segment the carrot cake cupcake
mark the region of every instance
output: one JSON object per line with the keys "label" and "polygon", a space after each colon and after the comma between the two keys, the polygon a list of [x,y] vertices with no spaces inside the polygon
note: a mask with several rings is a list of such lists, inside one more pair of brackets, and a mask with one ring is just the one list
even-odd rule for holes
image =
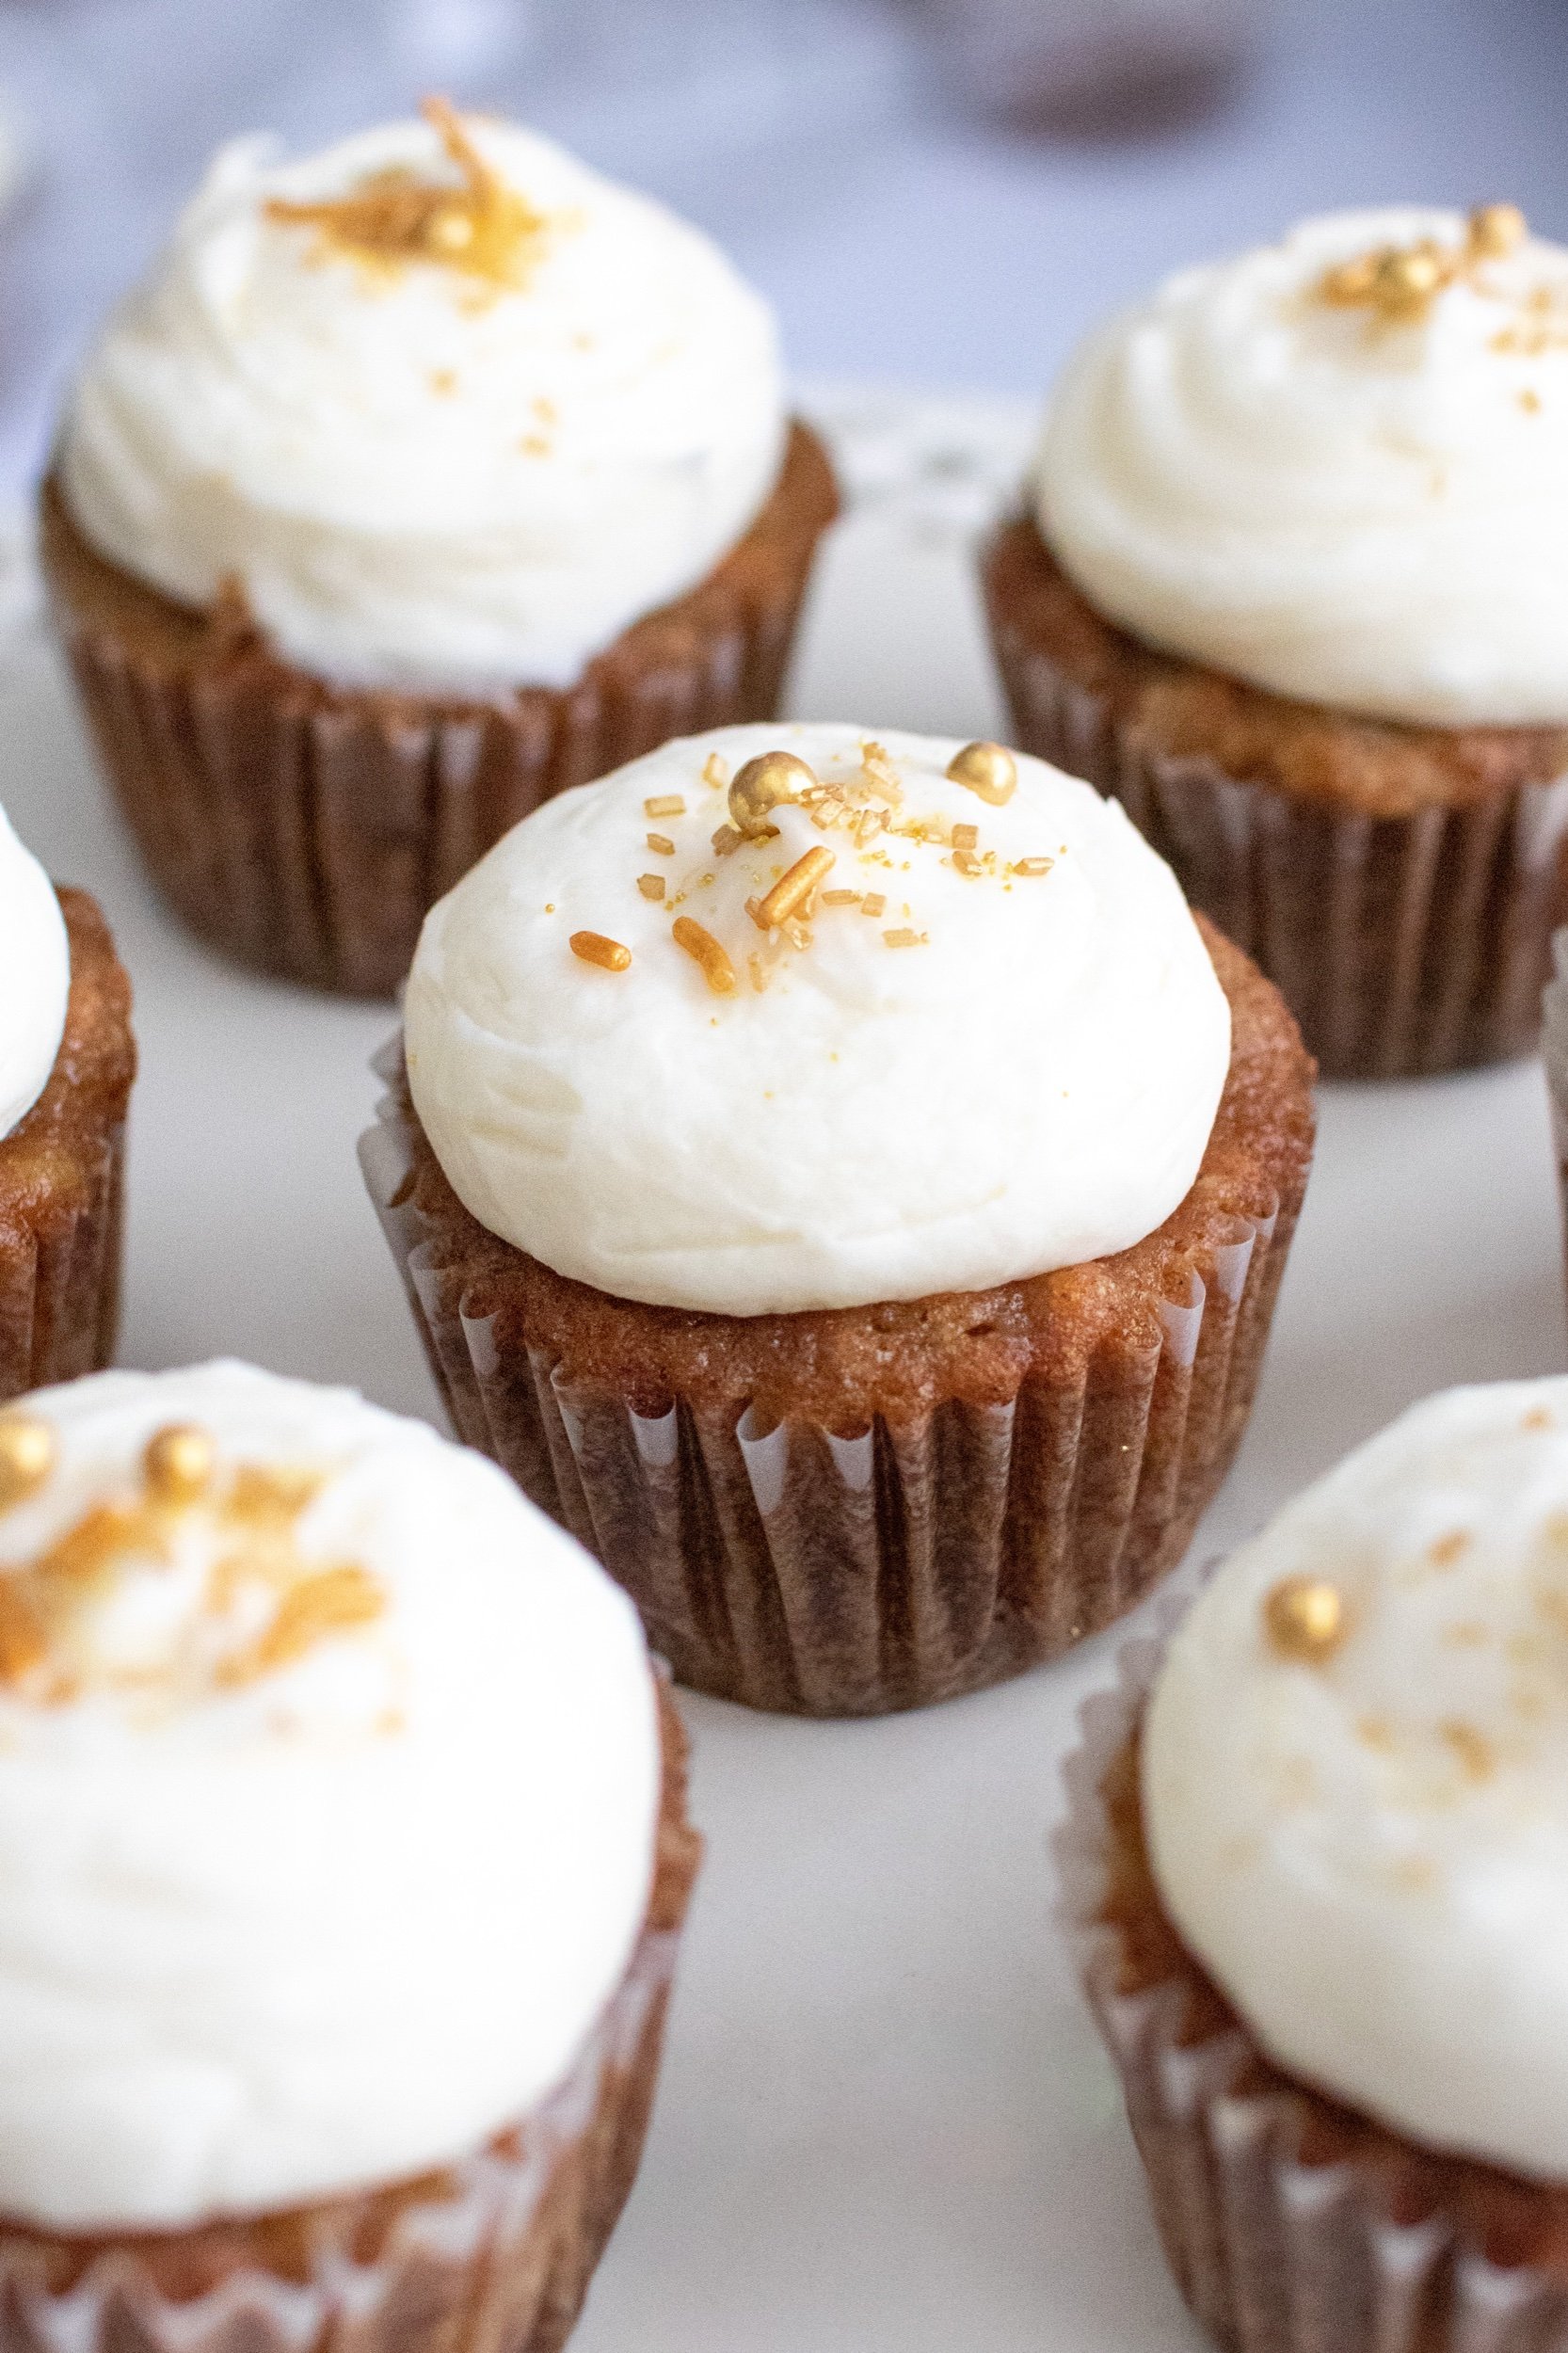
{"label": "carrot cake cupcake", "polygon": [[1279,244],[1182,275],[1087,340],[1052,399],[1025,513],[1004,522],[984,556],[992,632],[1021,742],[1119,795],[1189,891],[1281,986],[1326,1074],[1385,1077],[1489,1062],[1533,1045],[1550,931],[1568,904],[1562,853],[1568,794],[1568,546],[1558,525],[1568,483],[1568,250],[1529,235],[1515,207],[1491,204],[1468,216],[1407,206],[1309,220]]}
{"label": "carrot cake cupcake", "polygon": [[1454,1390],[1422,1402],[1294,1501],[1219,1572],[1179,1626],[1165,1657],[1128,1655],[1120,1699],[1093,1705],[1062,1846],[1067,1904],[1178,2282],[1197,2316],[1236,2353],[1514,2353],[1568,2340],[1568,1378]]}
{"label": "carrot cake cupcake", "polygon": [[1231,945],[1193,921],[1169,872],[1117,809],[1077,780],[1000,746],[803,725],[734,728],[675,743],[527,818],[428,917],[413,967],[383,1126],[365,1141],[365,1170],[456,1424],[594,1549],[639,1603],[652,1640],[685,1681],[755,1705],[823,1714],[872,1712],[935,1700],[1019,1672],[1109,1621],[1179,1557],[1241,1433],[1311,1152],[1311,1065],[1278,995]]}
{"label": "carrot cake cupcake", "polygon": [[72,396],[42,499],[42,554],[50,593],[107,776],[163,892],[200,934],[261,968],[357,994],[390,994],[405,975],[424,913],[500,834],[541,799],[692,728],[772,712],[815,544],[837,506],[823,446],[786,413],[772,313],[703,234],[524,130],[430,104],[424,120],[388,124],[295,162],[255,138],[221,152],[152,274],[105,327]]}
{"label": "carrot cake cupcake", "polygon": [[682,1809],[680,1733],[654,1681],[634,1615],[597,1568],[485,1461],[354,1397],[222,1362],[162,1375],[114,1373],[32,1395],[0,1420],[0,2280],[27,2343],[152,2347],[432,2348],[490,2343],[555,2353],[631,2183],[651,2098],[674,1947],[696,1858]]}
{"label": "carrot cake cupcake", "polygon": [[130,1028],[130,989],[99,909],[83,891],[56,888],[0,811],[0,1401],[44,1382],[65,1380],[104,1365],[113,1350],[119,1304],[124,1128],[136,1059]]}

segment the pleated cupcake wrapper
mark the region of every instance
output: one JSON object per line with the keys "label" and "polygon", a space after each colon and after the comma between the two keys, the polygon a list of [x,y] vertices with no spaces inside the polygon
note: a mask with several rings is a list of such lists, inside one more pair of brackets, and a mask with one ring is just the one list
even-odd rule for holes
{"label": "pleated cupcake wrapper", "polygon": [[0,2298],[6,2345],[16,2353],[557,2353],[637,2168],[651,2096],[678,1938],[672,1929],[646,1929],[626,1977],[568,2077],[501,2148],[492,2146],[443,2177],[447,2194],[415,2197],[401,2209],[373,2260],[360,2260],[340,2210],[326,2204],[302,2281],[239,2267],[203,2294],[177,2299],[160,2288],[150,2267],[125,2249],[104,2256],[69,2290],[50,2289],[34,2242],[0,2232]]}
{"label": "pleated cupcake wrapper", "polygon": [[73,605],[67,567],[50,579],[54,609],[104,771],[160,890],[191,928],[233,957],[266,971],[348,994],[391,997],[407,974],[424,912],[512,825],[556,792],[596,777],[679,735],[774,716],[818,536],[832,514],[831,481],[819,453],[824,482],[801,481],[802,516],[790,527],[775,528],[742,585],[710,580],[633,648],[615,648],[570,690],[526,689],[501,703],[454,705],[359,696],[323,706],[305,681],[270,666],[139,651],[113,627]]}
{"label": "pleated cupcake wrapper", "polygon": [[1544,992],[1542,1048],[1548,1090],[1554,1143],[1563,1200],[1566,1245],[1568,1241],[1568,928],[1558,931],[1552,938],[1553,973]]}
{"label": "pleated cupcake wrapper", "polygon": [[804,576],[773,610],[734,614],[729,628],[686,640],[684,661],[662,664],[610,692],[590,680],[547,709],[401,715],[368,704],[320,707],[244,677],[173,671],[139,660],[109,632],[65,624],[73,671],[104,770],[163,895],[196,933],[248,966],[351,995],[390,996],[407,973],[424,912],[516,822],[563,788],[598,776],[677,736],[773,713]]}
{"label": "pleated cupcake wrapper", "polygon": [[119,1318],[123,1192],[124,1129],[120,1126],[106,1137],[89,1195],[78,1209],[62,1216],[48,1204],[36,1221],[28,1211],[8,1219],[0,1201],[0,1404],[26,1391],[104,1368],[112,1357]]}
{"label": "pleated cupcake wrapper", "polygon": [[1352,2157],[1314,2165],[1301,2158],[1304,2110],[1288,2091],[1248,2089],[1244,2082],[1255,2047],[1239,2027],[1185,2042],[1186,1979],[1125,1993],[1122,1931],[1102,1917],[1114,1843],[1102,1795],[1107,1774],[1131,1739],[1184,1604],[1178,1600],[1159,1609],[1155,1634],[1123,1648],[1117,1689],[1094,1697],[1080,1712],[1081,1745],[1067,1762],[1068,1816],[1054,1838],[1061,1917],[1120,2081],[1167,2259],[1192,2313],[1229,2353],[1552,2353],[1568,2345],[1568,2293],[1533,2266],[1501,2267],[1467,2245],[1440,2213],[1403,2222],[1392,2213],[1386,2171]]}
{"label": "pleated cupcake wrapper", "polygon": [[1162,755],[1033,644],[1010,643],[999,634],[997,648],[1021,745],[1112,793],[1176,872],[1187,895],[1255,960],[1284,994],[1325,1078],[1387,1078],[1429,1074],[1502,1060],[1531,1050],[1537,1036],[1551,928],[1565,911],[1560,857],[1568,825],[1568,776],[1497,792],[1462,808],[1430,807],[1406,817],[1378,819],[1314,804],[1262,784],[1236,780],[1207,757]]}
{"label": "pleated cupcake wrapper", "polygon": [[[472,1270],[448,1257],[408,1193],[413,1144],[400,1102],[389,1096],[360,1147],[361,1164],[453,1424],[596,1554],[639,1606],[651,1642],[683,1683],[760,1707],[820,1715],[861,1715],[917,1705],[992,1684],[1052,1657],[1128,1609],[1181,1556],[1234,1451],[1250,1403],[1289,1236],[1276,1237],[1277,1214],[1236,1217],[1233,1240],[1214,1252],[1208,1276],[1160,1307],[1160,1337],[1136,1363],[1095,1359],[1076,1381],[1027,1383],[1015,1402],[984,1408],[952,1401],[923,1417],[846,1436],[803,1417],[765,1427],[753,1409],[675,1399],[657,1416],[571,1380],[547,1351],[506,1349],[492,1316],[474,1311]],[[390,1084],[402,1065],[396,1039],[376,1064]]]}

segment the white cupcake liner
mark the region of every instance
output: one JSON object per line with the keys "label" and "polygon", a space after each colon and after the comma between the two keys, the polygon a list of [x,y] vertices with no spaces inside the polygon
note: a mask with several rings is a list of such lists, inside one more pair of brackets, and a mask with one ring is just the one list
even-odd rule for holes
{"label": "white cupcake liner", "polygon": [[1376,819],[1232,777],[1208,757],[1165,755],[1057,664],[1032,638],[997,627],[996,645],[1020,744],[1113,794],[1176,872],[1186,893],[1281,989],[1326,1078],[1388,1078],[1434,1073],[1517,1057],[1534,1048],[1551,928],[1566,912],[1561,854],[1568,828],[1568,777],[1505,789],[1458,808],[1430,806],[1409,816]]}
{"label": "white cupcake liner", "polygon": [[[1193,1972],[1128,1993],[1123,1932],[1102,1916],[1114,1847],[1102,1793],[1107,1774],[1132,1737],[1184,1602],[1159,1614],[1154,1634],[1123,1649],[1116,1689],[1091,1699],[1080,1713],[1081,1742],[1065,1766],[1070,1810],[1055,1839],[1060,1916],[1121,2084],[1168,2262],[1192,2313],[1230,2353],[1560,2353],[1568,2345],[1568,2281],[1528,2264],[1505,2267],[1480,2253],[1439,2208],[1409,2222],[1397,2217],[1400,2168],[1384,2153],[1313,2164],[1301,2155],[1311,2095],[1256,2084],[1256,2047],[1241,2026],[1185,2039]],[[1424,2153],[1411,2148],[1412,2177]]]}
{"label": "white cupcake liner", "polygon": [[[1180,1560],[1244,1430],[1298,1204],[1235,1218],[1182,1293],[1160,1304],[1159,1339],[1133,1368],[1125,1351],[1102,1350],[1059,1381],[1027,1381],[1016,1401],[987,1408],[950,1400],[927,1415],[847,1436],[800,1416],[765,1426],[744,1398],[714,1405],[675,1396],[659,1415],[639,1414],[621,1395],[569,1379],[557,1356],[520,1340],[476,1297],[494,1260],[466,1257],[460,1229],[438,1228],[412,1197],[417,1135],[410,1108],[394,1092],[360,1144],[361,1166],[453,1425],[585,1545],[638,1604],[651,1642],[681,1682],[762,1708],[818,1715],[869,1714],[932,1703],[1024,1672],[1121,1616]],[[375,1066],[393,1087],[402,1074],[401,1039],[393,1039]]]}

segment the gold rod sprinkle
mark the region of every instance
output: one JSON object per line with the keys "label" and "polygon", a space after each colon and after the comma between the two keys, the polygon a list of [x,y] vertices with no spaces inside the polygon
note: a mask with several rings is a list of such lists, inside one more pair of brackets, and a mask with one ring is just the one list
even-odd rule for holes
{"label": "gold rod sprinkle", "polygon": [[580,931],[571,935],[568,943],[571,952],[581,960],[609,971],[619,972],[628,968],[632,961],[632,952],[624,944],[592,931]]}
{"label": "gold rod sprinkle", "polygon": [[689,918],[681,917],[674,923],[672,935],[675,944],[698,963],[712,993],[727,995],[734,992],[737,984],[735,972],[729,957],[721,943],[703,927]]}
{"label": "gold rod sprinkle", "polygon": [[834,853],[820,844],[807,851],[777,881],[757,905],[754,920],[763,931],[777,927],[805,905],[811,894],[836,862]]}

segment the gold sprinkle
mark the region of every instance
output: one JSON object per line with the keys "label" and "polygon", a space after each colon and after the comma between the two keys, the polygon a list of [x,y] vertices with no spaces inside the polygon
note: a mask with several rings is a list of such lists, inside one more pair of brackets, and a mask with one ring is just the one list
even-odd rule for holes
{"label": "gold sprinkle", "polygon": [[484,158],[448,101],[431,98],[421,107],[459,174],[457,183],[423,181],[403,166],[372,173],[353,194],[314,203],[271,198],[264,208],[267,218],[285,224],[315,228],[326,241],[383,271],[410,262],[437,263],[513,291],[524,284],[551,228],[549,217],[534,210]]}
{"label": "gold sprinkle", "polygon": [[821,904],[824,906],[840,906],[856,904],[859,902],[861,894],[852,889],[843,888],[822,892]]}
{"label": "gold sprinkle", "polygon": [[978,827],[973,824],[955,824],[952,829],[951,840],[953,850],[973,853],[978,847]]}
{"label": "gold sprinkle", "polygon": [[1551,1414],[1545,1408],[1537,1407],[1529,1411],[1523,1418],[1521,1426],[1525,1431],[1538,1431],[1550,1429],[1553,1425]]}
{"label": "gold sprinkle", "polygon": [[682,917],[676,920],[672,934],[675,944],[695,960],[702,970],[711,991],[728,996],[736,990],[736,977],[730,958],[720,942],[703,927],[688,918]]}
{"label": "gold sprinkle", "polygon": [[1496,1756],[1489,1742],[1473,1727],[1462,1721],[1448,1720],[1438,1726],[1439,1736],[1452,1751],[1466,1777],[1477,1782],[1488,1780],[1496,1769]]}
{"label": "gold sprinkle", "polygon": [[797,802],[805,792],[816,787],[819,781],[808,764],[790,753],[775,750],[746,760],[728,787],[729,818],[741,833],[747,838],[764,838],[775,829],[770,823],[772,810],[782,804]]}
{"label": "gold sprinkle", "polygon": [[0,1576],[0,1684],[8,1688],[16,1686],[46,1664],[49,1653],[46,1633],[13,1575]]}
{"label": "gold sprinkle", "polygon": [[686,804],[683,796],[677,794],[649,796],[644,802],[645,816],[650,820],[682,816],[686,813]]}
{"label": "gold sprinkle", "polygon": [[722,857],[729,855],[739,846],[743,837],[737,829],[727,822],[715,830],[712,838],[712,846],[716,855]]}
{"label": "gold sprinkle", "polygon": [[860,911],[862,915],[873,919],[880,918],[886,910],[886,897],[879,893],[867,893],[862,898],[860,904]]}
{"label": "gold sprinkle", "polygon": [[886,945],[890,949],[902,949],[922,944],[929,944],[927,936],[910,928],[899,928],[883,932],[883,937]]}
{"label": "gold sprinkle", "polygon": [[147,1445],[142,1461],[148,1489],[158,1500],[169,1504],[186,1504],[200,1497],[211,1483],[216,1461],[216,1447],[209,1432],[194,1425],[170,1425],[157,1432]]}
{"label": "gold sprinkle", "polygon": [[728,763],[714,751],[709,755],[701,773],[704,783],[713,790],[725,790],[728,781]]}
{"label": "gold sprinkle", "polygon": [[1344,1639],[1346,1628],[1343,1596],[1330,1581],[1300,1576],[1287,1578],[1271,1590],[1264,1602],[1264,1620],[1269,1638],[1279,1656],[1302,1663],[1322,1663],[1336,1652]]}
{"label": "gold sprinkle", "polygon": [[25,1499],[42,1484],[56,1458],[56,1439],[50,1425],[39,1419],[14,1413],[0,1417],[0,1511],[7,1510]]}
{"label": "gold sprinkle", "polygon": [[1044,875],[1052,870],[1054,862],[1048,856],[1024,858],[1011,863],[1007,870],[1010,873],[1029,877]]}
{"label": "gold sprinkle", "polygon": [[1526,238],[1528,230],[1526,217],[1519,206],[1504,202],[1476,207],[1469,216],[1468,233],[1470,248],[1477,256],[1489,259],[1501,257],[1514,250]]}
{"label": "gold sprinkle", "polygon": [[673,841],[664,835],[649,832],[646,837],[647,847],[655,854],[673,856],[675,848]]}
{"label": "gold sprinkle", "polygon": [[[755,907],[752,919],[764,930],[781,926],[787,919],[802,910],[818,886],[836,862],[834,853],[820,844],[809,849],[781,876]],[[752,912],[753,903],[748,903],[748,912]]]}
{"label": "gold sprinkle", "polygon": [[645,873],[637,877],[637,888],[645,899],[656,902],[663,901],[665,891],[665,881],[664,876],[656,873]]}
{"label": "gold sprinkle", "polygon": [[952,854],[952,863],[956,871],[967,876],[972,876],[984,872],[983,861],[973,851],[956,848]]}
{"label": "gold sprinkle", "polygon": [[1012,799],[1017,781],[1016,762],[1012,753],[999,744],[978,740],[964,746],[952,759],[946,773],[949,778],[966,787],[990,805],[1001,807]]}
{"label": "gold sprinkle", "polygon": [[379,1581],[360,1567],[344,1564],[307,1576],[281,1597],[269,1626],[248,1648],[222,1663],[217,1674],[218,1682],[231,1686],[243,1684],[305,1657],[322,1639],[372,1623],[383,1613],[387,1600]]}
{"label": "gold sprinkle", "polygon": [[1460,1558],[1472,1542],[1468,1531],[1456,1529],[1436,1540],[1429,1548],[1429,1558],[1437,1567],[1448,1567]]}
{"label": "gold sprinkle", "polygon": [[769,984],[769,975],[760,954],[752,952],[747,955],[747,968],[753,990],[759,994],[764,993]]}
{"label": "gold sprinkle", "polygon": [[1542,404],[1539,394],[1531,389],[1526,388],[1518,393],[1518,406],[1528,414],[1536,414],[1541,411]]}
{"label": "gold sprinkle", "polygon": [[571,935],[568,943],[571,952],[581,960],[609,971],[619,972],[628,968],[632,959],[631,950],[621,943],[592,931],[580,931]]}

